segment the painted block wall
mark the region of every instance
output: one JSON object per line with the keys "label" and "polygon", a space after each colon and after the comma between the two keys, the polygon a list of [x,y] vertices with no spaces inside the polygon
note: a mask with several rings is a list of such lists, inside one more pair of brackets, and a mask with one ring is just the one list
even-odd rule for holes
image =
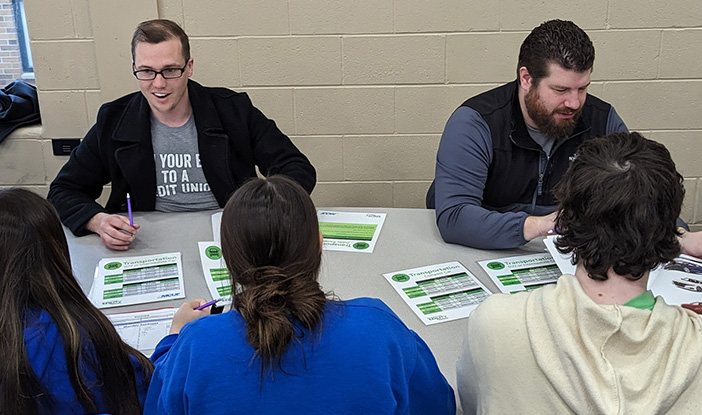
{"label": "painted block wall", "polygon": [[702,116],[702,3],[698,0],[595,0],[587,2],[545,0],[537,4],[524,0],[473,1],[379,0],[163,0],[104,2],[84,0],[25,1],[43,120],[42,127],[20,131],[0,145],[0,187],[23,185],[44,193],[66,158],[51,155],[50,138],[82,137],[94,121],[99,104],[138,89],[131,74],[129,42],[135,25],[142,20],[159,17],[177,20],[190,36],[195,64],[193,79],[206,85],[223,86],[249,93],[255,105],[271,118],[306,153],[318,170],[318,184],[312,197],[319,206],[423,207],[425,193],[433,177],[434,161],[442,129],[451,112],[468,97],[514,79],[518,47],[531,28],[551,18],[571,19],[588,32],[597,48],[591,93],[612,103],[630,128],[666,144],[684,177],[687,192],[683,216],[689,223],[702,223],[702,162]]}

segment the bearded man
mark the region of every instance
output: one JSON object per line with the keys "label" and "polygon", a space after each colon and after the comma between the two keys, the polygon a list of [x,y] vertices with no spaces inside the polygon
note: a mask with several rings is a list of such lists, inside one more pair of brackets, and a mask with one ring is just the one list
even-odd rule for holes
{"label": "bearded man", "polygon": [[578,146],[587,140],[617,132],[628,132],[627,128],[611,105],[587,93],[594,61],[594,47],[587,34],[571,21],[550,20],[535,28],[524,40],[520,49],[516,80],[468,99],[450,117],[443,133],[437,155],[435,179],[427,195],[427,207],[436,209],[437,226],[444,241],[484,249],[501,249],[518,247],[539,236],[544,236],[554,228],[556,202],[551,191],[565,173]]}

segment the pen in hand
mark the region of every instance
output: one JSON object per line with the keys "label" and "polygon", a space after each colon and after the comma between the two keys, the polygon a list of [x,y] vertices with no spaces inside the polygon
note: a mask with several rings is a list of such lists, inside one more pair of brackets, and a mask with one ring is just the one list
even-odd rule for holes
{"label": "pen in hand", "polygon": [[197,310],[202,310],[217,303],[220,300],[212,300],[194,309]]}
{"label": "pen in hand", "polygon": [[[173,318],[171,326],[169,330],[169,334],[178,334],[185,325],[206,315],[210,314],[211,310],[207,310],[207,307],[213,306],[218,300],[216,300],[204,303],[204,299],[200,298],[191,301],[187,301],[182,304],[176,312]],[[201,306],[197,305],[203,303]]]}
{"label": "pen in hand", "polygon": [[128,192],[126,195],[127,203],[127,205],[128,215],[130,223],[130,227],[134,225],[132,211],[130,194]]}

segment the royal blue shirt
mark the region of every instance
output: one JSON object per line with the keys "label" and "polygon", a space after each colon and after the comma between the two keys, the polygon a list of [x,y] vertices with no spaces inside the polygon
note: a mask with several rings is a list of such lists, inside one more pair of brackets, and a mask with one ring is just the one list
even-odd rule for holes
{"label": "royal blue shirt", "polygon": [[254,357],[254,350],[247,342],[245,322],[237,311],[204,317],[185,326],[180,333],[163,339],[152,356],[156,364],[145,406],[145,414],[408,414],[427,414],[438,415],[455,413],[454,393],[441,373],[431,352],[421,338],[407,327],[384,303],[377,299],[361,298],[348,301],[327,302],[321,329],[312,332],[304,331],[299,344],[293,340],[282,359],[282,370],[270,370],[261,383],[260,360]]}
{"label": "royal blue shirt", "polygon": [[[79,402],[69,379],[62,337],[54,320],[45,310],[33,309],[27,311],[25,315],[25,324],[24,337],[27,354],[32,369],[39,380],[53,398],[53,407],[49,407],[49,399],[38,399],[41,414],[85,414],[85,410]],[[96,399],[98,411],[104,412],[105,408],[101,386],[97,383],[97,376],[91,366],[98,366],[92,344],[84,348],[84,359],[79,362],[79,368],[84,377],[84,382]],[[148,382],[145,378],[143,369],[138,365],[136,359],[131,358],[135,370],[138,396],[142,408],[145,399]]]}

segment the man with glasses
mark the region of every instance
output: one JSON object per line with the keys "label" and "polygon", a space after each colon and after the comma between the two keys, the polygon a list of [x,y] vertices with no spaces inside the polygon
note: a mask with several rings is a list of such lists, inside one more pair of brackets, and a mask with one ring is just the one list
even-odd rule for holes
{"label": "man with glasses", "polygon": [[[96,232],[108,248],[125,251],[134,238],[139,227],[124,216],[114,213],[127,211],[127,194],[133,210],[174,212],[222,208],[231,193],[249,178],[256,176],[256,166],[263,175],[283,174],[296,181],[309,192],[313,190],[316,179],[315,170],[309,161],[275,125],[253,106],[247,95],[222,88],[207,88],[189,79],[194,72],[187,35],[175,22],[159,19],[139,23],[132,40],[133,73],[137,80],[141,93],[133,93],[101,106],[96,122],[51,184],[48,199],[54,204],[63,222],[76,236]],[[108,182],[111,182],[111,193],[105,208],[95,202]]]}

